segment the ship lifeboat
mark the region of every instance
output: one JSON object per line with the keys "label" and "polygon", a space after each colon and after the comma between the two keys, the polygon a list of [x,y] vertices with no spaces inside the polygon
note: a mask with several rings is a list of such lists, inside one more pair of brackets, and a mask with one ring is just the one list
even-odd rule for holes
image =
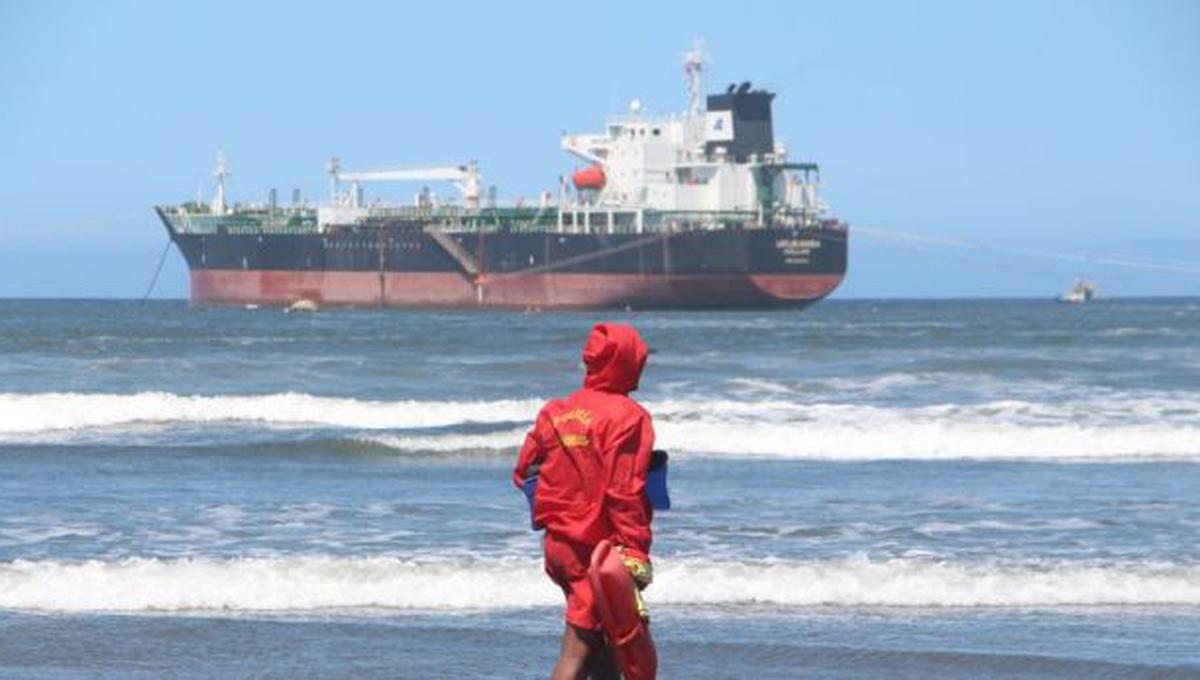
{"label": "ship lifeboat", "polygon": [[601,190],[605,185],[607,179],[601,165],[593,164],[585,168],[577,171],[573,175],[572,179],[574,185],[577,190]]}

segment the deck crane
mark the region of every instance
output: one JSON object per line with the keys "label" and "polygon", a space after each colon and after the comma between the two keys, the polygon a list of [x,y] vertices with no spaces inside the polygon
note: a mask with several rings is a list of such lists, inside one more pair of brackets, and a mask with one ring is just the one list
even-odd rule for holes
{"label": "deck crane", "polygon": [[479,209],[482,190],[481,176],[476,162],[472,161],[465,165],[452,165],[426,166],[366,171],[342,171],[338,157],[333,157],[328,166],[332,198],[336,202],[338,198],[338,185],[346,181],[352,185],[349,194],[350,207],[361,208],[361,183],[369,182],[447,181],[453,183],[461,193],[465,207],[473,211]]}

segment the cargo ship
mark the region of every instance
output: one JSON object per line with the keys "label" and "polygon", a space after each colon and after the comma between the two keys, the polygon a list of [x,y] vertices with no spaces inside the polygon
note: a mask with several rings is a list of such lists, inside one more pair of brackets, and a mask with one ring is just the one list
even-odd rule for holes
{"label": "cargo ship", "polygon": [[[681,114],[650,116],[637,99],[625,114],[610,117],[601,133],[563,135],[560,146],[576,161],[573,171],[558,178],[557,191],[545,191],[534,201],[499,199],[475,162],[361,171],[346,170],[336,157],[328,165],[330,200],[311,205],[294,190],[290,204],[278,202],[275,190],[261,203],[231,203],[227,197],[227,168],[219,151],[213,200],[156,206],[156,212],[190,268],[190,297],[194,304],[550,309],[799,308],[822,299],[838,286],[846,272],[848,231],[819,196],[820,172],[816,163],[789,161],[786,147],[775,139],[772,118],[773,94],[743,81],[717,94],[704,95],[705,54],[695,47],[682,58],[689,105]],[[411,204],[389,204],[363,196],[365,184],[396,181],[420,186]],[[444,183],[452,188],[449,198],[434,193]]]}

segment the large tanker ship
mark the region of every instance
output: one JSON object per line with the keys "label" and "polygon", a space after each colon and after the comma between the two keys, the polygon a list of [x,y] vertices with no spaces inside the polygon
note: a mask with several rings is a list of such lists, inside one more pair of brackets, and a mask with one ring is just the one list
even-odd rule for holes
{"label": "large tanker ship", "polygon": [[[233,204],[227,200],[225,159],[219,153],[213,201],[155,208],[189,267],[192,302],[202,304],[295,304],[408,307],[603,308],[714,308],[803,307],[828,295],[843,280],[847,260],[847,230],[818,195],[819,171],[816,164],[791,162],[772,132],[772,93],[742,83],[716,95],[703,95],[704,54],[693,48],[682,59],[690,106],[681,114],[651,117],[635,99],[625,115],[610,117],[602,133],[564,135],[561,147],[576,159],[579,168],[533,202],[499,200],[474,163],[366,171],[345,171],[336,157],[329,162],[330,201],[315,206],[301,200],[296,190],[289,205],[278,202],[273,189],[267,203]],[[374,182],[425,183],[410,206],[365,200],[363,185]],[[457,196],[441,200],[428,186],[442,181],[452,185]]]}

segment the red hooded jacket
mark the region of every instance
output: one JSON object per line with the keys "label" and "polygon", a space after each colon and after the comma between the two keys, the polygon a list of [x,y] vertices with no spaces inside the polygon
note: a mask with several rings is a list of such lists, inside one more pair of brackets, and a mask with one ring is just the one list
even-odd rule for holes
{"label": "red hooded jacket", "polygon": [[651,541],[651,508],[643,490],[655,440],[650,414],[626,395],[636,389],[649,350],[631,325],[601,323],[594,326],[582,353],[587,372],[583,387],[565,398],[550,401],[540,410],[533,428],[527,435],[513,473],[513,481],[520,489],[530,464],[541,464],[534,506],[534,522],[558,538],[590,547],[607,538],[648,558]]}

